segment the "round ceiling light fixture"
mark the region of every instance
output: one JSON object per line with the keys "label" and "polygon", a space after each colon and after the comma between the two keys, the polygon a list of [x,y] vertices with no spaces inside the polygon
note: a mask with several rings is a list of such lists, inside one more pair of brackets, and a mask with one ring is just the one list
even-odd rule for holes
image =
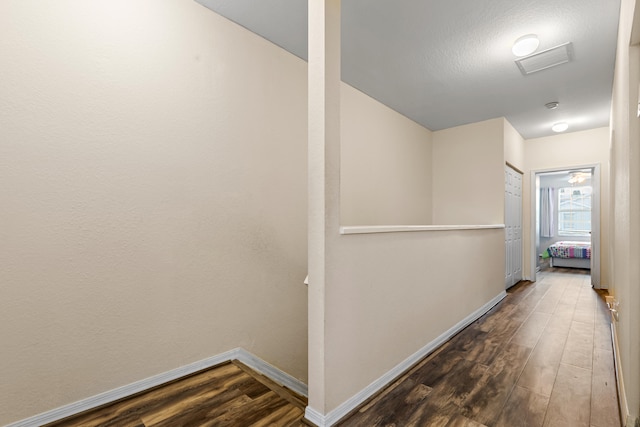
{"label": "round ceiling light fixture", "polygon": [[555,101],[547,103],[546,102],[545,106],[548,110],[549,109],[553,110],[558,108],[559,104],[559,102]]}
{"label": "round ceiling light fixture", "polygon": [[556,123],[551,127],[552,131],[559,133],[567,130],[569,126],[568,125],[566,122],[559,122],[557,123]]}
{"label": "round ceiling light fixture", "polygon": [[529,55],[536,51],[539,45],[539,41],[537,35],[533,34],[528,34],[518,38],[515,42],[512,48],[513,55],[520,57]]}

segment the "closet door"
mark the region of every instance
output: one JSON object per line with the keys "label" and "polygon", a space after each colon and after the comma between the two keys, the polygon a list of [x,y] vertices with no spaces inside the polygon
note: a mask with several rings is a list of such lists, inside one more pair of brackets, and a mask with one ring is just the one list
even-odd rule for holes
{"label": "closet door", "polygon": [[509,166],[505,166],[505,274],[505,287],[507,288],[522,280],[522,175]]}

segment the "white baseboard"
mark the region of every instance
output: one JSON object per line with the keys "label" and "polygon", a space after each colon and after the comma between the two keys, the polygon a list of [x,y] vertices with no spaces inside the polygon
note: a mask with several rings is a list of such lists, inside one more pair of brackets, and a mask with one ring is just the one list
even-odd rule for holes
{"label": "white baseboard", "polygon": [[202,360],[105,392],[10,424],[5,427],[34,427],[53,422],[118,400],[180,378],[231,360],[238,360],[277,383],[289,388],[299,394],[307,396],[307,385],[266,362],[249,352],[241,348],[236,348],[224,353]]}
{"label": "white baseboard", "polygon": [[[231,360],[238,360],[261,374],[303,396],[308,396],[308,389],[307,385],[242,348],[236,348],[221,354],[199,361],[114,389],[99,394],[10,424],[5,427],[34,427],[53,422],[118,400],[180,378]],[[334,424],[370,397],[440,346],[457,333],[476,320],[488,311],[507,295],[503,290],[500,294],[422,348],[325,416],[308,406],[305,412],[305,417],[319,427],[327,427]]]}
{"label": "white baseboard", "polygon": [[305,410],[305,419],[316,425],[314,426],[323,427],[331,425],[332,424],[327,424],[327,418],[319,412],[308,405]]}
{"label": "white baseboard", "polygon": [[279,384],[289,389],[302,396],[308,397],[308,386],[304,383],[261,359],[249,352],[241,348],[238,348],[236,359],[258,372],[264,375]]}
{"label": "white baseboard", "polygon": [[616,383],[618,392],[620,407],[621,417],[624,427],[635,427],[635,422],[637,421],[631,419],[624,383],[624,379],[622,369],[617,331],[616,321],[612,314],[611,319],[611,328],[613,348],[616,379]]}
{"label": "white baseboard", "polygon": [[319,427],[330,427],[359,406],[372,396],[405,372],[429,354],[430,354],[456,334],[486,313],[493,307],[506,297],[506,291],[503,291],[495,297],[429,343],[413,354],[379,378],[336,408],[325,415],[308,405],[305,412],[305,418]]}

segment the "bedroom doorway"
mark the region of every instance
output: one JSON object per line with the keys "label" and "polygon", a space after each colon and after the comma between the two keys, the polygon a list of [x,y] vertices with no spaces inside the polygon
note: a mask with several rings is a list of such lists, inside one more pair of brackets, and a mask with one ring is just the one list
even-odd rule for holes
{"label": "bedroom doorway", "polygon": [[586,244],[590,243],[590,262],[579,258],[566,260],[557,258],[555,263],[580,268],[590,268],[591,281],[594,288],[600,288],[600,176],[599,165],[587,165],[583,166],[558,169],[531,171],[531,204],[533,212],[531,214],[531,270],[534,281],[539,269],[549,266],[551,259],[548,255],[559,249],[548,249],[560,242],[576,242],[569,250],[562,243],[560,250],[575,252],[576,256],[582,251]]}

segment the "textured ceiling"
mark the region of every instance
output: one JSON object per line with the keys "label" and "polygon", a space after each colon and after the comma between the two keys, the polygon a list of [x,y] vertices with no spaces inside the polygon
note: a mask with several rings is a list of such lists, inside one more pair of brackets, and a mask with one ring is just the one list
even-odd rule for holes
{"label": "textured ceiling", "polygon": [[[436,130],[503,116],[527,139],[554,134],[550,129],[552,123],[567,121],[572,131],[608,126],[620,0],[342,0],[342,80],[431,130]],[[299,0],[195,0],[302,58],[307,58],[307,2]],[[520,73],[510,49],[514,40],[527,33],[537,33],[541,42],[537,52],[568,42],[573,42],[574,61],[526,76]],[[543,104],[557,100],[561,105],[555,110],[547,110]]]}

